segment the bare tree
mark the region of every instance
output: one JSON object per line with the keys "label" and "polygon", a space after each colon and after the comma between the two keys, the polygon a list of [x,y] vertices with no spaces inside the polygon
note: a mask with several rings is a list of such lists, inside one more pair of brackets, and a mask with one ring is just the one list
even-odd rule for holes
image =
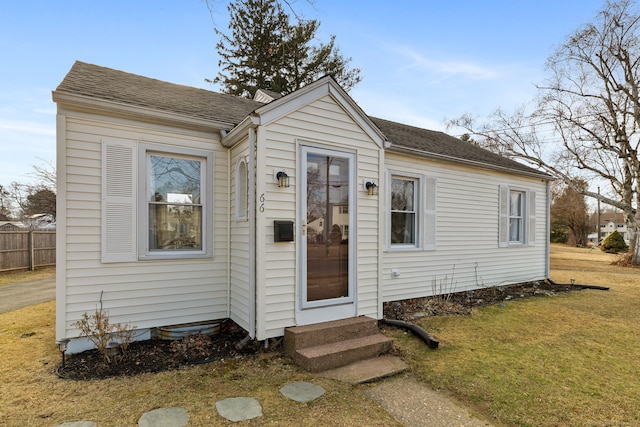
{"label": "bare tree", "polygon": [[55,218],[56,214],[56,170],[54,165],[50,162],[45,162],[45,165],[33,165],[33,171],[30,175],[38,181],[35,183],[27,183],[14,181],[7,187],[0,186],[0,214],[4,206],[9,212],[13,211],[15,213],[14,217],[24,218],[35,214],[44,214],[49,215]]}
{"label": "bare tree", "polygon": [[[570,232],[569,242],[578,246],[586,246],[589,227],[589,221],[588,208],[585,200],[585,196],[571,187],[565,185],[563,190],[555,197],[552,197],[552,202],[550,210],[551,218],[551,222],[566,229]],[[586,188],[588,184],[584,181],[578,181],[579,188]]]}
{"label": "bare tree", "polygon": [[51,161],[42,161],[46,164],[36,165],[32,165],[33,171],[30,175],[35,178],[39,181],[39,185],[50,190],[55,192],[56,186],[56,170],[55,166]]}
{"label": "bare tree", "polygon": [[[527,114],[525,107],[511,115],[498,110],[488,122],[477,128],[471,116],[466,115],[451,121],[449,125],[462,126],[481,144],[493,150],[513,158],[520,159],[555,176],[580,193],[600,200],[621,210],[629,230],[633,263],[640,264],[638,235],[639,219],[636,212],[639,204],[640,164],[638,157],[638,145],[640,141],[640,13],[632,0],[608,1],[593,23],[587,24],[568,37],[547,61],[548,80],[538,87],[539,93],[533,113]],[[608,198],[580,185],[580,180],[598,180],[608,182],[614,194]]]}
{"label": "bare tree", "polygon": [[10,220],[12,216],[12,208],[11,204],[10,193],[4,186],[0,185],[0,220],[5,221]]}

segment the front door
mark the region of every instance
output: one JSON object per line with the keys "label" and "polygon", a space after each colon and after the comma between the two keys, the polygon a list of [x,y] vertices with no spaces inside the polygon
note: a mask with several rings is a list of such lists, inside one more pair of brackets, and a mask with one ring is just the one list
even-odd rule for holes
{"label": "front door", "polygon": [[300,270],[298,312],[298,324],[309,324],[355,316],[355,244],[354,240],[355,224],[355,188],[355,155],[351,153],[305,146],[301,150],[301,219]]}

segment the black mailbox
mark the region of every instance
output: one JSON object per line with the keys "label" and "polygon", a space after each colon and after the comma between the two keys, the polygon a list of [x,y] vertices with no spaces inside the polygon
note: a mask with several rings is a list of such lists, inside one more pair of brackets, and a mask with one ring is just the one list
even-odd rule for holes
{"label": "black mailbox", "polygon": [[274,242],[294,242],[294,221],[290,221],[274,220]]}

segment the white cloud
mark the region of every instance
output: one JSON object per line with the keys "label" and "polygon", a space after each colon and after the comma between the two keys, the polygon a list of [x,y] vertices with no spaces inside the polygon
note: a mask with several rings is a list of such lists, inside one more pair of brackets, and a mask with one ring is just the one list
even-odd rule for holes
{"label": "white cloud", "polygon": [[418,68],[430,73],[441,76],[460,76],[475,80],[486,80],[498,78],[500,73],[495,70],[475,63],[452,60],[442,60],[429,58],[423,54],[408,46],[392,46],[391,50],[408,59],[408,63],[402,68],[407,69],[413,69]]}
{"label": "white cloud", "polygon": [[24,134],[32,134],[46,136],[55,136],[56,132],[55,127],[36,122],[30,122],[10,121],[0,120],[0,131],[18,132]]}

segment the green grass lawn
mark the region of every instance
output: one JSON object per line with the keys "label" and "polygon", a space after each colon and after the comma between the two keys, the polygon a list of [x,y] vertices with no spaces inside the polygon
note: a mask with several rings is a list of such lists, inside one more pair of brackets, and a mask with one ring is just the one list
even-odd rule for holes
{"label": "green grass lawn", "polygon": [[597,284],[611,287],[610,291],[582,290],[556,296],[514,301],[475,310],[472,316],[425,318],[418,323],[440,340],[440,350],[432,351],[409,335],[396,331],[397,345],[405,355],[419,380],[472,407],[477,413],[499,425],[518,426],[568,426],[637,425],[640,421],[640,271],[610,266],[610,256],[601,253],[554,246],[552,279],[567,284],[569,276],[576,278],[576,283]]}

